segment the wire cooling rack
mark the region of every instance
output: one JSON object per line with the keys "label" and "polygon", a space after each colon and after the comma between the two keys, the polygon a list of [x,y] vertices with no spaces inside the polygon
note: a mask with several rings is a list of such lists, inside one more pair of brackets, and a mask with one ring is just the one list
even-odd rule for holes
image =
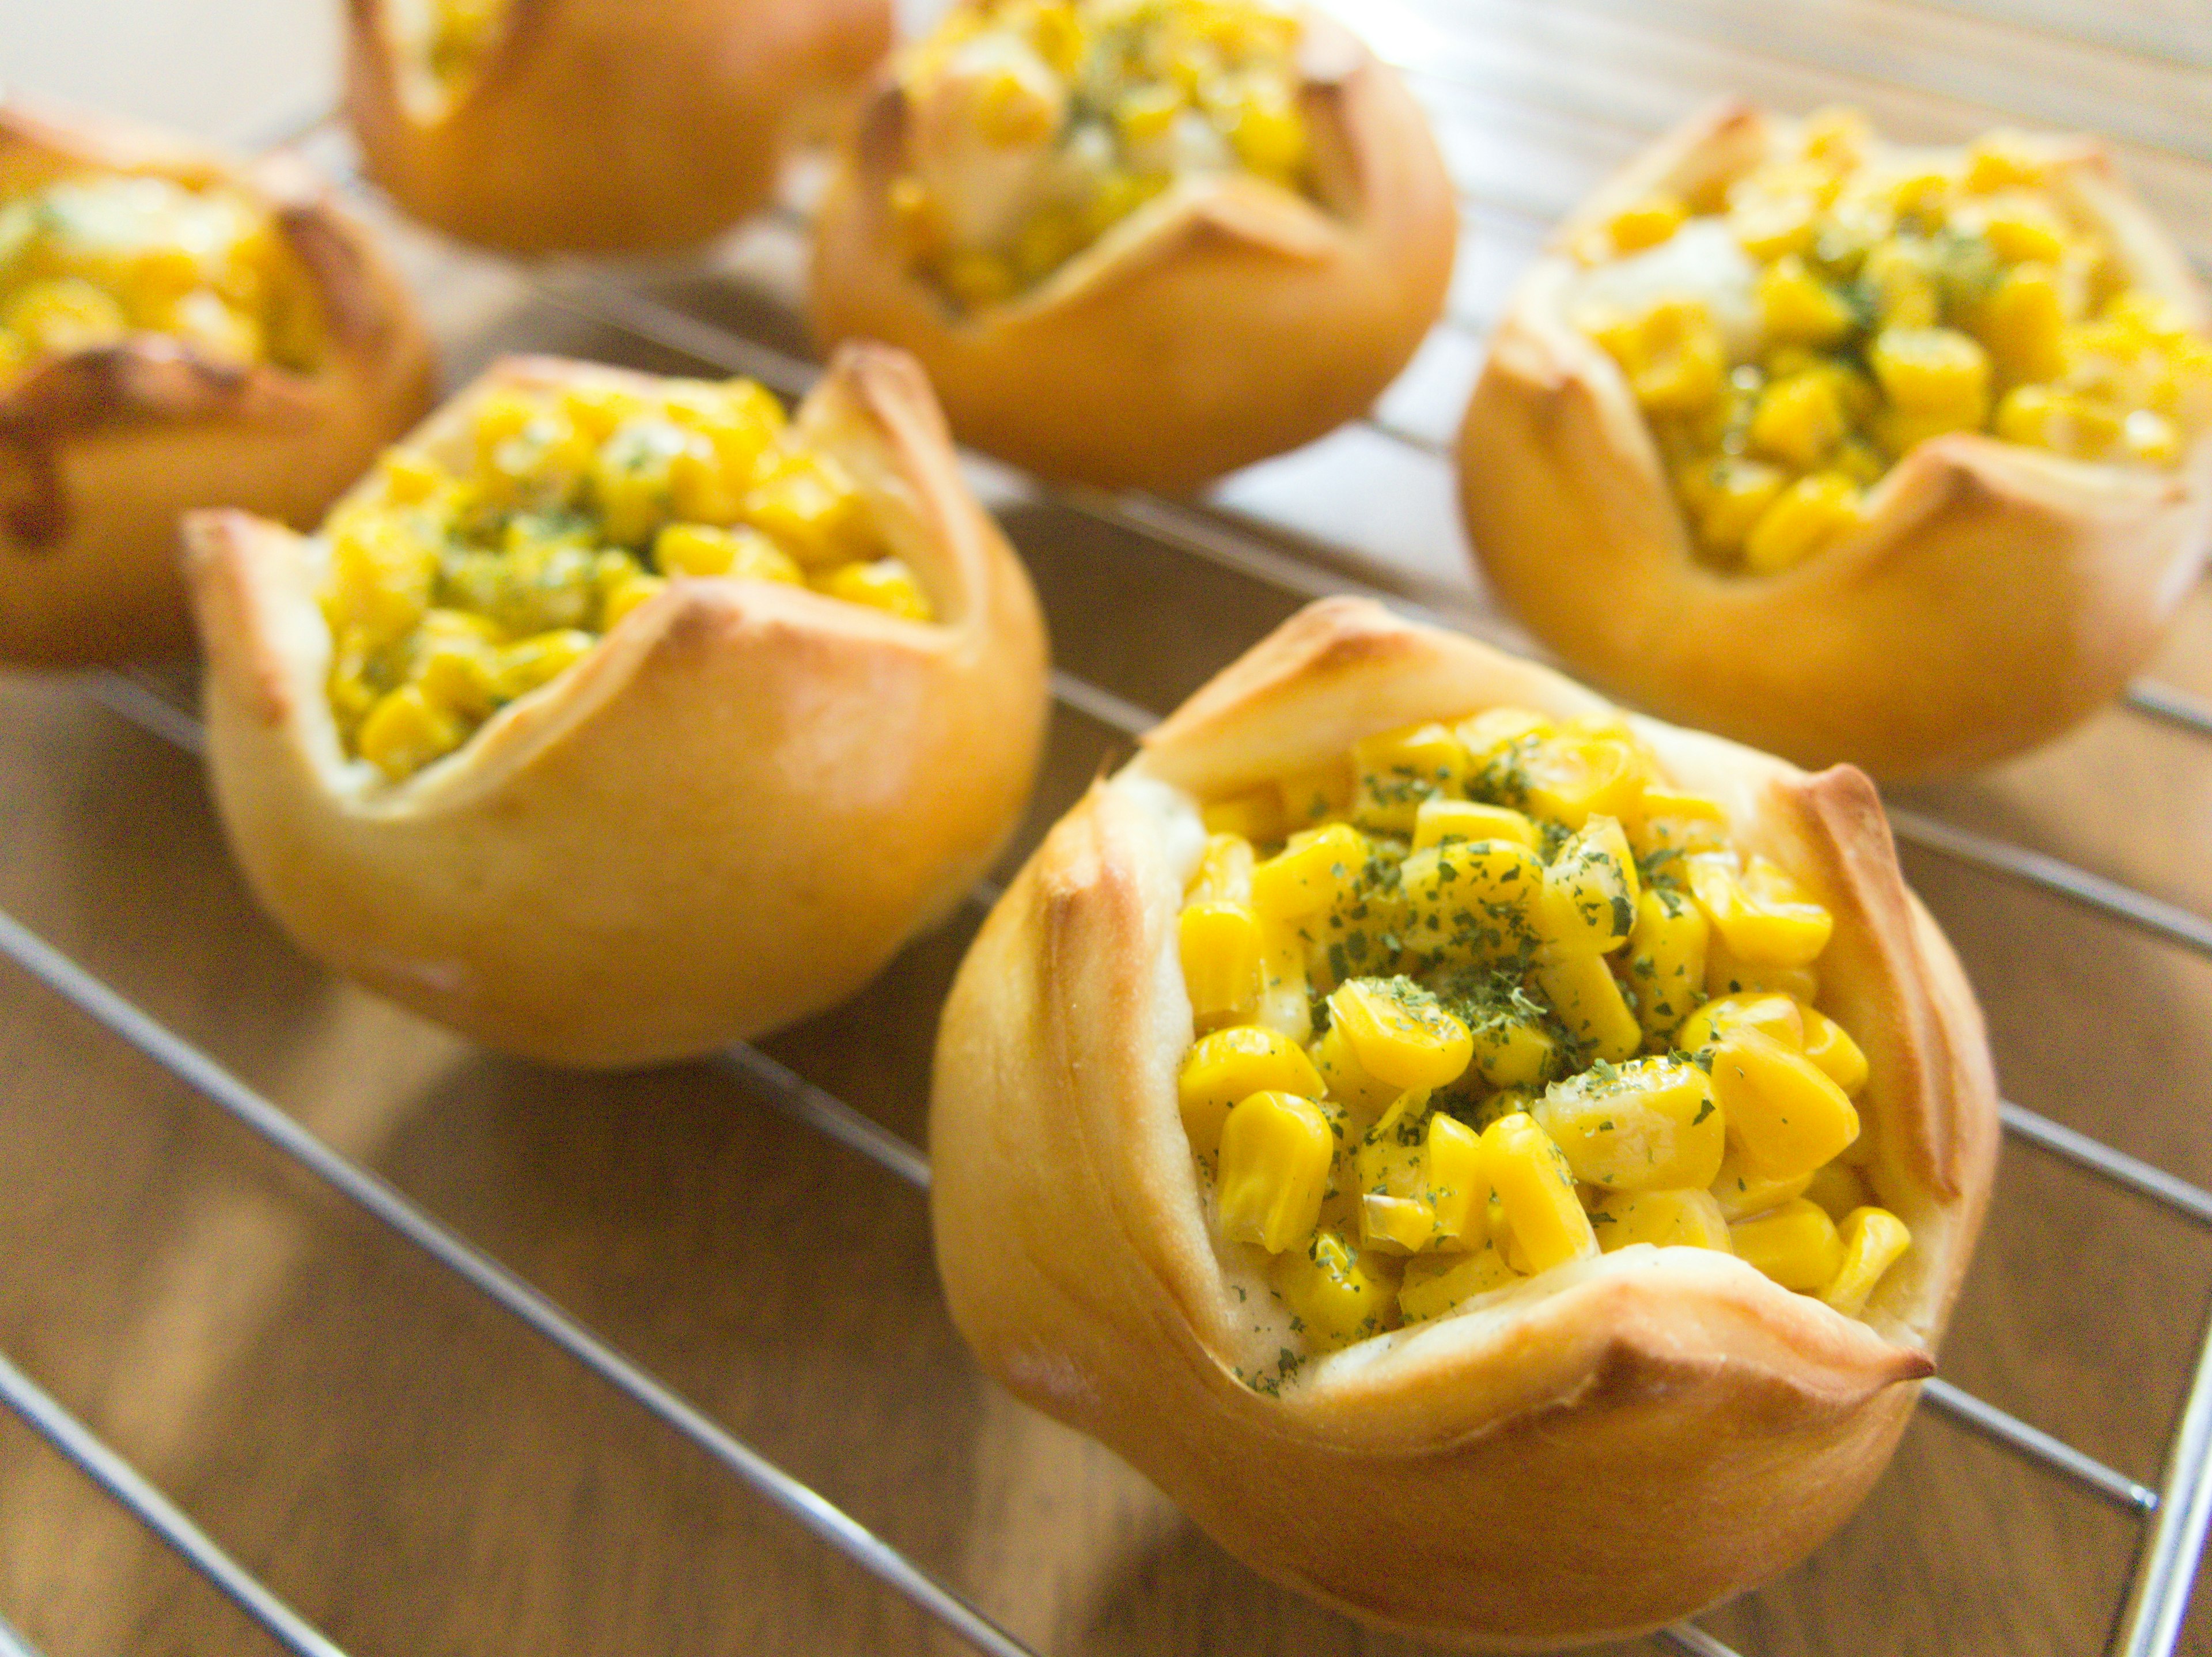
{"label": "wire cooling rack", "polygon": [[[2185,216],[2212,196],[2212,126],[2206,121],[2212,28],[2149,0],[2087,15],[2058,0],[2017,7],[2027,24],[1990,24],[1996,0],[1940,6],[1841,0],[1762,8],[1747,0],[1573,0],[1535,14],[1488,0],[1418,9],[1373,0],[1355,18],[1431,107],[1463,191],[1470,236],[1447,321],[1371,418],[1302,454],[1254,470],[1200,503],[1046,485],[975,457],[975,480],[994,503],[1046,506],[1061,524],[1088,524],[1175,579],[1143,594],[1164,612],[1195,602],[1202,569],[1283,596],[1365,590],[1404,611],[1526,646],[1462,580],[1437,481],[1450,425],[1479,361],[1481,331],[1519,262],[1590,178],[1704,94],[1740,89],[1798,107],[1842,94],[1899,129],[1950,137],[1989,124],[1990,111],[2111,132],[2154,201],[2182,224],[2201,270],[2212,253],[2212,218]],[[12,917],[0,912],[0,950],[31,982],[8,993],[57,996],[161,1067],[688,1442],[787,1519],[894,1590],[968,1646],[999,1657],[1036,1657],[985,1607],[750,1444],[362,1161],[342,1153],[219,1061]],[[537,312],[589,326],[604,355],[753,375],[787,397],[801,396],[816,377],[793,319],[793,272],[806,227],[803,191],[703,271],[552,265],[502,271]],[[1947,1380],[1925,1384],[1924,1404],[2133,1520],[2133,1566],[2112,1594],[2109,1648],[2130,1657],[2160,1657],[2178,1648],[2212,1509],[2212,1341],[2200,1337],[2154,1484]],[[325,1657],[340,1651],[15,1362],[0,1355],[0,1400],[287,1649]],[[1926,856],[2120,924],[2184,956],[2212,960],[2212,923],[2191,909],[1915,803],[1891,803],[1898,839]],[[733,1046],[716,1061],[765,1101],[910,1186],[927,1187],[929,1167],[915,1144],[758,1046]],[[2002,1115],[2011,1138],[2200,1228],[2212,1228],[2212,1192],[2050,1115],[2007,1102]],[[80,693],[187,754],[203,747],[186,683],[172,675],[100,673],[76,682]],[[1110,741],[1133,737],[1156,717],[1120,687],[1063,669],[1052,680],[1063,714]],[[2148,679],[2129,690],[2126,716],[2194,740],[2212,740],[2212,709],[2188,690]],[[343,142],[321,114],[284,136],[345,169]],[[1686,1623],[1654,1637],[1679,1652],[1728,1657],[1732,1647]],[[461,256],[441,249],[429,267],[433,282],[465,269]],[[480,330],[448,341],[463,357],[490,348]],[[0,1657],[33,1650],[0,1620]],[[988,882],[974,892],[969,919],[998,892]]]}

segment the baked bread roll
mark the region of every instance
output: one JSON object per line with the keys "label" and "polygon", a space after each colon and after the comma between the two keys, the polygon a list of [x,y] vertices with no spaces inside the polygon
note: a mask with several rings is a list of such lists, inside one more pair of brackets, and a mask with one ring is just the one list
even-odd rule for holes
{"label": "baked bread roll", "polygon": [[1976,766],[2048,740],[2108,701],[2148,656],[2202,564],[2212,515],[2212,354],[2206,306],[2175,247],[2136,202],[2094,141],[1996,132],[1965,149],[1885,144],[1847,113],[1790,124],[1735,105],[1707,113],[1657,145],[1576,214],[1522,283],[1497,334],[1459,440],[1462,498],[1480,564],[1504,602],[1574,669],[1662,716],[1706,726],[1811,765],[1850,760],[1887,777],[1920,777]]}
{"label": "baked bread roll", "polygon": [[1126,1456],[1228,1550],[1269,1577],[1366,1621],[1446,1644],[1522,1650],[1635,1635],[1710,1605],[1788,1569],[1841,1523],[1881,1471],[1926,1374],[1987,1202],[1997,1136],[1994,1083],[1978,1007],[1944,939],[1902,882],[1873,789],[1848,767],[1812,776],[1731,743],[1628,716],[1549,671],[1354,600],[1313,605],[1201,690],[1057,826],[987,920],[945,1008],[930,1119],[938,1261],[956,1322],[989,1372],[1024,1400]]}
{"label": "baked bread roll", "polygon": [[921,372],[899,352],[851,347],[790,423],[758,386],[668,381],[586,363],[526,358],[500,362],[385,460],[312,539],[234,512],[191,519],[188,570],[208,663],[204,692],[215,791],[231,842],[260,901],[309,953],[414,1009],[509,1053],[597,1069],[693,1056],[828,1007],[858,989],[906,940],[949,912],[1005,841],[1027,800],[1046,713],[1044,631],[1022,566],[966,489]]}
{"label": "baked bread roll", "polygon": [[458,238],[514,253],[643,251],[685,247],[713,237],[768,201],[789,143],[820,129],[891,43],[890,0],[350,0],[345,104],[370,176],[414,216]]}
{"label": "baked bread roll", "polygon": [[433,349],[404,286],[372,238],[300,161],[283,155],[246,163],[117,119],[9,100],[0,101],[0,661],[64,667],[165,654],[184,648],[191,634],[177,564],[179,515],[188,508],[234,505],[301,527],[313,522],[388,442],[419,418],[432,398]]}
{"label": "baked bread roll", "polygon": [[1395,76],[1338,25],[1305,9],[1243,0],[1154,0],[1137,8],[1086,0],[1073,6],[967,3],[883,73],[835,175],[818,220],[811,306],[820,338],[879,337],[909,348],[927,364],[961,439],[1043,474],[1102,485],[1181,490],[1317,437],[1364,410],[1408,359],[1443,308],[1455,250],[1457,213],[1441,158],[1418,107]]}

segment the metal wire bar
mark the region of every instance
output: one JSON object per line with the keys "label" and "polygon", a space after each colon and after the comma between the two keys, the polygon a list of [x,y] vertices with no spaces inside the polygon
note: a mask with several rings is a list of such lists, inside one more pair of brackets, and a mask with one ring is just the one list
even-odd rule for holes
{"label": "metal wire bar", "polygon": [[1684,1623],[1661,1629],[1652,1637],[1656,1643],[1668,1647],[1690,1657],[1738,1657],[1734,1649],[1694,1624]]}
{"label": "metal wire bar", "polygon": [[[1036,1654],[849,1515],[737,1438],[495,1260],[434,1220],[379,1177],[337,1153],[210,1057],[161,1025],[6,914],[0,911],[0,953],[201,1093],[257,1134],[718,1461],[775,1508],[900,1593],[988,1657],[1036,1657]],[[321,1657],[333,1648],[301,1646],[295,1648]]]}
{"label": "metal wire bar", "polygon": [[40,1657],[30,1643],[3,1618],[0,1618],[0,1657]]}
{"label": "metal wire bar", "polygon": [[2212,1225],[2212,1192],[2183,1179],[2039,1113],[2008,1101],[2000,1105],[2001,1119],[2007,1129],[2039,1148],[2066,1159],[2113,1182],[2165,1204],[2201,1223]]}
{"label": "metal wire bar", "polygon": [[2170,685],[2149,679],[2137,679],[2125,691],[2125,704],[2136,711],[2172,724],[2198,736],[2212,737],[2212,703]]}
{"label": "metal wire bar", "polygon": [[2169,1657],[2179,1642],[2208,1532],[2212,1526],[2212,1325],[2201,1340],[2198,1365],[2168,1457],[2163,1505],[2141,1558],[2123,1622],[2117,1657]]}
{"label": "metal wire bar", "polygon": [[[345,1657],[341,1650],[248,1573],[179,1509],[14,1364],[0,1354],[0,1399],[44,1439],[237,1605],[247,1616],[298,1657]],[[15,924],[0,916],[0,929]]]}
{"label": "metal wire bar", "polygon": [[2002,1445],[2069,1475],[2119,1504],[2145,1514],[2156,1511],[2162,1502],[2158,1492],[2129,1477],[2045,1431],[1938,1378],[1923,1382],[1923,1400]]}
{"label": "metal wire bar", "polygon": [[205,758],[206,734],[200,721],[134,678],[112,670],[100,669],[87,673],[82,680],[86,695],[117,715],[197,758]]}
{"label": "metal wire bar", "polygon": [[2021,847],[1911,811],[1892,808],[1887,813],[1896,838],[1973,865],[1988,872],[2039,889],[2128,923],[2163,941],[2212,959],[2212,921],[2052,856]]}
{"label": "metal wire bar", "polygon": [[778,1110],[869,1159],[915,1188],[927,1191],[931,1181],[927,1158],[915,1146],[852,1106],[811,1083],[777,1060],[748,1044],[738,1044],[725,1050],[720,1057],[729,1067],[763,1087]]}

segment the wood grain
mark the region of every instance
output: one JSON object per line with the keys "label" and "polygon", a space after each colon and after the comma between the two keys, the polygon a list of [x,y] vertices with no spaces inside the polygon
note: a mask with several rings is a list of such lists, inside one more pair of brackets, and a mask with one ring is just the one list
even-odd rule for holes
{"label": "wood grain", "polygon": [[[582,1080],[489,1057],[319,972],[258,917],[227,859],[195,762],[94,704],[74,681],[0,677],[0,905],[1048,1653],[1334,1657],[1413,1652],[1257,1582],[1111,1456],[1018,1407],[975,1374],[940,1307],[921,1196],[791,1120],[726,1066]],[[651,1654],[958,1650],[915,1611],[761,1506],[726,1473],[149,1063],[12,970],[0,969],[0,1346],[349,1653]],[[1439,3],[1372,19],[1430,18],[1441,44],[1419,81],[1471,202],[1453,318],[1366,425],[1229,481],[1201,509],[1216,526],[1483,618],[1438,456],[1480,362],[1480,330],[1553,216],[1650,133],[1707,94],[1736,89],[1794,108],[1848,97],[1906,130],[1951,137],[2005,115],[2080,120],[2122,137],[2125,162],[2191,237],[2212,222],[2211,67],[2194,11],[2154,0],[1996,6],[1835,0],[1806,5]],[[2118,1613],[2141,1526],[2103,1500],[1923,1411],[1875,1497],[1835,1541],[1786,1580],[1706,1621],[1747,1655],[2094,1651]],[[2206,1321],[2212,1237],[2017,1142],[1943,1362],[1948,1378],[2153,1483]],[[1981,989],[2009,1096],[2191,1179],[2212,1185],[2212,963],[1942,857],[1910,851],[1908,867]],[[271,1643],[7,1416],[0,1415],[0,1611],[51,1657],[261,1652]],[[1143,706],[1164,710],[1299,601],[1275,586],[1016,490],[1003,514],[1045,597],[1062,667]],[[2118,709],[2048,751],[1905,802],[2212,912],[2212,745]],[[916,1141],[936,1006],[977,916],[972,905],[844,1008],[766,1042],[774,1057]],[[548,304],[514,272],[403,232],[410,272],[436,309],[454,380],[502,349],[552,349],[691,372],[700,365]],[[793,351],[798,233],[769,222],[698,268],[619,273],[633,289]],[[1121,734],[1063,709],[1018,856],[1124,744]],[[2197,593],[2156,670],[2166,681],[2212,696],[2212,600]],[[2183,1648],[2212,1652],[2203,1611]]]}

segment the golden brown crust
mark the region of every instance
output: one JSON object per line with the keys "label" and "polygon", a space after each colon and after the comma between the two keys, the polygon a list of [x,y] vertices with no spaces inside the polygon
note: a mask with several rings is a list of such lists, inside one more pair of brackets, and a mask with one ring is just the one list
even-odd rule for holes
{"label": "golden brown crust", "polygon": [[1551,1273],[1486,1305],[1311,1361],[1273,1397],[1239,1378],[1273,1374],[1290,1333],[1255,1252],[1212,1240],[1175,1102],[1174,1076],[1193,1033],[1173,942],[1183,877],[1200,838],[1188,795],[1250,782],[1255,750],[1273,764],[1313,764],[1376,728],[1510,702],[1569,716],[1592,711],[1595,698],[1549,671],[1351,600],[1312,606],[1205,689],[1057,826],[990,917],[960,972],[943,1016],[932,1105],[933,1203],[940,1270],[956,1320],[988,1370],[1027,1401],[1127,1456],[1228,1549],[1265,1574],[1368,1620],[1455,1645],[1529,1649],[1638,1632],[1723,1599],[1796,1563],[1850,1512],[1886,1465],[1962,1275],[1993,1172],[1996,1103],[1976,1005],[1948,948],[1904,886],[1870,788],[1848,770],[1810,777],[1764,755],[1645,720],[1635,727],[1673,775],[1720,798],[1740,839],[1785,862],[1837,912],[1821,996],[1866,1045],[1874,1075],[1861,1105],[1878,1152],[1877,1189],[1915,1228],[1916,1249],[1885,1281],[1864,1323],[1778,1288],[1739,1259],[1700,1250],[1626,1251]]}
{"label": "golden brown crust", "polygon": [[[1872,491],[1867,526],[1796,569],[1770,578],[1728,576],[1701,565],[1641,415],[1612,359],[1568,323],[1565,302],[1577,267],[1565,251],[1626,204],[1662,187],[1695,196],[1765,158],[1777,129],[1756,110],[1732,104],[1707,112],[1660,143],[1579,210],[1523,282],[1498,332],[1458,441],[1462,503],[1481,567],[1503,599],[1538,637],[1597,683],[1667,717],[1705,725],[1809,765],[1851,760],[1885,777],[1924,777],[1980,765],[2048,740],[2109,700],[2149,655],[2201,565],[2212,529],[2212,436],[2171,474],[2126,472],[1960,433],[1923,443]],[[2057,187],[2107,235],[2137,285],[2172,300],[2200,326],[2206,306],[2175,249],[2118,181],[2103,150],[2086,142],[2060,161]]]}
{"label": "golden brown crust", "polygon": [[413,216],[459,238],[514,252],[634,252],[692,246],[718,234],[769,200],[788,144],[823,124],[828,108],[863,78],[891,42],[890,0],[517,0],[476,76],[443,108],[427,103],[419,73],[395,61],[387,0],[349,0],[346,107],[372,177]]}
{"label": "golden brown crust", "polygon": [[[829,1006],[857,989],[908,938],[950,911],[1018,819],[1036,764],[1046,707],[1042,624],[1021,565],[963,486],[919,369],[897,353],[872,346],[845,351],[799,415],[799,429],[853,471],[892,541],[936,600],[943,624],[921,624],[777,583],[680,580],[624,618],[575,669],[497,714],[462,750],[394,787],[343,758],[323,687],[331,641],[316,605],[315,545],[236,514],[201,515],[189,526],[189,569],[208,658],[207,709],[216,794],[234,847],[261,901],[309,951],[410,1006],[501,1049],[556,1063],[607,1068],[692,1056]],[[544,358],[499,363],[412,440],[435,452],[465,437],[473,399],[492,387],[645,377]]]}
{"label": "golden brown crust", "polygon": [[284,155],[246,164],[125,122],[11,101],[0,107],[0,188],[12,193],[83,168],[167,176],[192,186],[220,181],[269,210],[307,274],[325,319],[325,357],[313,375],[210,361],[179,341],[153,336],[40,362],[0,386],[0,661],[62,667],[173,652],[187,645],[191,633],[177,564],[179,515],[193,508],[232,505],[302,527],[313,523],[382,447],[419,417],[433,396],[434,348],[404,285],[365,227],[343,210],[304,164]]}
{"label": "golden brown crust", "polygon": [[1310,25],[1306,101],[1328,210],[1243,174],[1186,180],[1141,209],[1026,295],[969,317],[957,316],[931,283],[910,271],[889,215],[886,186],[904,164],[905,101],[887,70],[839,162],[818,221],[810,307],[818,338],[883,338],[912,350],[927,368],[961,439],[1048,477],[1176,491],[1315,438],[1363,411],[1411,356],[1443,307],[1456,243],[1456,209],[1441,157],[1418,107],[1395,75],[1337,27],[1318,19]]}

